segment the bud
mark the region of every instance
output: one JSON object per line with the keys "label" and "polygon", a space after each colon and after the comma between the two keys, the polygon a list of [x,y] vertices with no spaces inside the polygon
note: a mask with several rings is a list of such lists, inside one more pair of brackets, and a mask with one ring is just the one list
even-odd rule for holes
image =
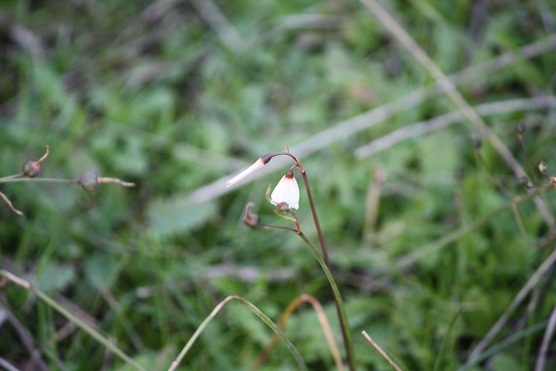
{"label": "bud", "polygon": [[83,189],[84,189],[89,192],[96,190],[99,186],[100,184],[99,175],[97,172],[93,171],[84,171],[80,176],[77,183],[81,185]]}

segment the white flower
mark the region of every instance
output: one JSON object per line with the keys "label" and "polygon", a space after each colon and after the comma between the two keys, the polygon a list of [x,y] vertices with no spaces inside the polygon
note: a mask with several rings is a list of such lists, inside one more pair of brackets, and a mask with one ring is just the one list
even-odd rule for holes
{"label": "white flower", "polygon": [[293,172],[289,171],[285,176],[283,176],[273,191],[271,195],[271,203],[275,205],[283,203],[287,204],[289,208],[294,209],[299,209],[299,188],[296,180],[293,176]]}
{"label": "white flower", "polygon": [[237,175],[228,181],[226,183],[226,187],[229,187],[253,172],[264,166],[269,160],[269,159],[265,162],[264,158],[259,158],[257,161],[248,168]]}

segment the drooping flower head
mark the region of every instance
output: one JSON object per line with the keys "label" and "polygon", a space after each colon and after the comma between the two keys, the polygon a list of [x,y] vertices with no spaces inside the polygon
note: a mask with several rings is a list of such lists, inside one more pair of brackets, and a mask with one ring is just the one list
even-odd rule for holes
{"label": "drooping flower head", "polygon": [[231,179],[226,182],[226,187],[229,187],[244,178],[248,175],[259,169],[268,163],[272,157],[271,155],[265,155],[260,158],[254,163],[246,169]]}
{"label": "drooping flower head", "polygon": [[289,208],[294,209],[299,209],[299,188],[296,180],[291,169],[281,179],[271,194],[271,203],[275,205],[287,204]]}

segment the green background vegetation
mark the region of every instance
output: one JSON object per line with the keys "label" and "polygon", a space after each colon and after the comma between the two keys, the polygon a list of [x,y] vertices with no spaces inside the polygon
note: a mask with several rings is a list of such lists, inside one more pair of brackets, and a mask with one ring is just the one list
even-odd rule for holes
{"label": "green background vegetation", "polygon": [[[86,169],[137,183],[134,189],[105,184],[90,194],[71,184],[31,183],[2,184],[0,188],[26,216],[21,218],[0,202],[0,267],[29,280],[77,315],[82,316],[148,369],[165,369],[217,303],[232,293],[248,299],[275,321],[291,301],[305,292],[319,298],[340,342],[340,336],[329,286],[318,264],[299,238],[285,231],[249,229],[240,222],[245,202],[254,200],[264,223],[281,224],[264,196],[268,183],[276,184],[288,166],[243,182],[225,193],[223,180],[264,154],[283,150],[287,143],[307,169],[337,280],[346,304],[359,369],[391,369],[387,363],[360,334],[365,329],[404,370],[451,370],[463,366],[471,352],[554,248],[553,230],[530,200],[495,215],[490,214],[527,192],[488,141],[484,141],[478,156],[470,139],[476,130],[464,120],[428,134],[415,133],[407,140],[369,157],[355,156],[356,149],[400,128],[457,110],[444,95],[433,95],[416,106],[398,106],[387,120],[349,135],[330,134],[326,129],[433,84],[433,79],[362,4],[356,1],[215,1],[222,18],[200,1],[3,1],[0,10],[0,177],[18,173],[23,162],[41,157],[47,144],[52,148],[41,177],[77,178]],[[448,76],[555,34],[556,4],[547,0],[454,0],[381,1]],[[14,314],[16,321],[0,323],[0,357],[21,368],[31,360],[29,347],[39,349],[41,359],[53,369],[117,369],[125,364],[26,290],[11,284],[0,292],[0,310]],[[270,329],[237,302],[232,302],[212,321],[183,362],[187,369],[249,369],[271,337]],[[495,350],[473,369],[508,370],[533,369],[556,297],[552,271],[548,271],[487,349]],[[554,95],[556,56],[553,47],[545,46],[534,58],[519,58],[493,72],[480,72],[458,88],[471,105]],[[535,186],[549,183],[535,168],[542,159],[555,168],[556,112],[553,107],[521,109],[484,117],[487,123],[520,162]],[[314,312],[308,304],[291,316],[286,332],[312,370],[335,367]],[[274,347],[263,369],[292,369],[296,365],[283,344]],[[298,215],[304,232],[317,243],[303,186]],[[399,267],[406,257],[429,248],[456,231],[463,232],[448,243]],[[550,189],[543,199],[552,215],[554,192]],[[554,341],[546,364],[556,366]],[[521,122],[526,130],[520,143],[515,125]],[[376,186],[380,192],[379,203],[369,201]],[[387,177],[381,186],[374,179],[380,171]]]}

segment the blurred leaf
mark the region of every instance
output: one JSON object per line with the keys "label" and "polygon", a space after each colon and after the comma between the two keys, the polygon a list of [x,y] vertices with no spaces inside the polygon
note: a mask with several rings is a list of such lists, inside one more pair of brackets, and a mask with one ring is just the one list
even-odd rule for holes
{"label": "blurred leaf", "polygon": [[108,282],[115,268],[116,268],[117,262],[112,256],[105,254],[98,253],[85,260],[84,265],[84,271],[86,279],[94,286],[99,285],[106,285]]}
{"label": "blurred leaf", "polygon": [[45,266],[40,271],[37,275],[35,282],[39,289],[46,292],[54,292],[63,290],[75,280],[76,276],[75,271],[72,265],[68,264],[59,263],[51,261]]}
{"label": "blurred leaf", "polygon": [[149,231],[156,236],[161,237],[168,237],[174,235],[184,234],[201,225],[206,222],[215,215],[217,209],[215,202],[198,203],[192,203],[187,196],[174,196],[169,198],[159,199],[155,199],[149,203],[147,212],[149,223]]}

